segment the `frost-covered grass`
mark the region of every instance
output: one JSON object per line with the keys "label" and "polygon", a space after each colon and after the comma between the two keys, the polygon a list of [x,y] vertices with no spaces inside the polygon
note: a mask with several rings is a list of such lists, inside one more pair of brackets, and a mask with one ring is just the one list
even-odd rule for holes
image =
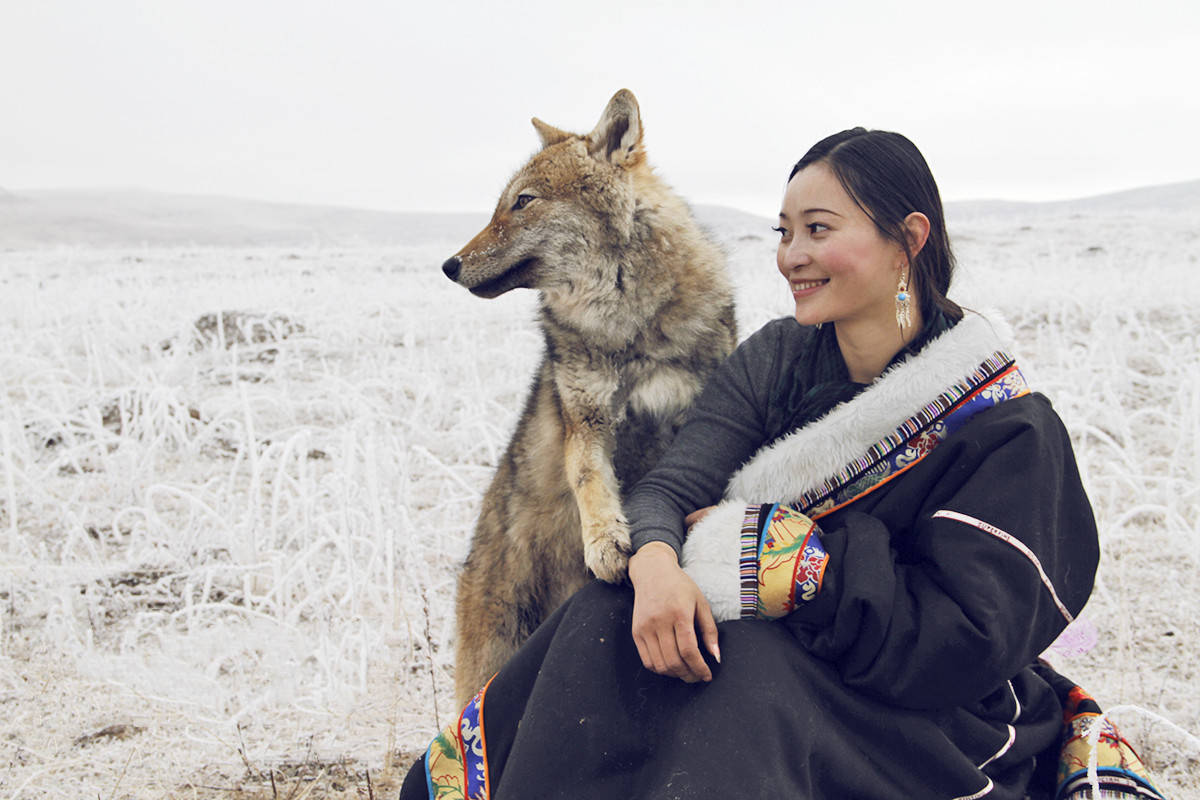
{"label": "frost-covered grass", "polygon": [[[483,301],[444,280],[436,266],[473,232],[460,240],[434,237],[408,247],[331,249],[42,249],[0,254],[0,798],[286,796],[285,786],[365,794],[365,769],[379,797],[452,712],[453,581],[483,490],[507,441],[540,349],[529,292]],[[1071,432],[1101,526],[1104,563],[1086,614],[1100,641],[1087,655],[1057,655],[1061,669],[1092,690],[1141,749],[1165,789],[1181,797],[1200,788],[1190,774],[1200,763],[1200,627],[1194,577],[1200,565],[1200,246],[1191,217],[1149,214],[1135,217],[988,217],[960,220],[954,227],[963,268],[958,296],[970,307],[999,309],[1016,331],[1026,375],[1056,403]],[[718,227],[738,285],[742,333],[788,311],[789,300],[775,271],[771,232],[738,222]]]}

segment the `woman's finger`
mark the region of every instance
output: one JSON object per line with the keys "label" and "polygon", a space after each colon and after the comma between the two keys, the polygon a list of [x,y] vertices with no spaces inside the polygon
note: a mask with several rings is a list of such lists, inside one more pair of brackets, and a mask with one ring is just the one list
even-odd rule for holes
{"label": "woman's finger", "polygon": [[689,682],[690,674],[689,668],[681,658],[674,629],[668,628],[662,632],[659,641],[665,668],[662,674],[668,675]]}
{"label": "woman's finger", "polygon": [[667,670],[666,661],[663,655],[659,640],[655,634],[647,637],[645,641],[646,649],[646,658],[643,659],[644,666],[649,670],[657,674],[667,674]]}
{"label": "woman's finger", "polygon": [[706,651],[710,653],[718,664],[721,660],[720,655],[718,630],[708,602],[702,599],[696,610],[696,624],[700,631],[700,635]]}
{"label": "woman's finger", "polygon": [[711,670],[705,662],[698,643],[695,631],[695,627],[691,620],[677,623],[674,632],[678,655],[684,666],[684,673],[683,678],[689,682],[704,681],[710,681],[712,677]]}
{"label": "woman's finger", "polygon": [[639,656],[643,665],[647,669],[652,669],[652,660],[642,637],[636,634],[632,637]]}

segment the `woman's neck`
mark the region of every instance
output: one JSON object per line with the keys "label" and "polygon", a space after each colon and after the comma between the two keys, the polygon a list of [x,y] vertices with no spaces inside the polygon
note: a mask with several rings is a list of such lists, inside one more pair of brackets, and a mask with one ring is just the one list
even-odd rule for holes
{"label": "woman's neck", "polygon": [[870,383],[880,375],[898,352],[909,344],[921,332],[924,321],[918,308],[912,308],[912,323],[901,332],[894,319],[882,323],[873,320],[852,322],[844,321],[834,323],[838,345],[850,378],[855,383]]}

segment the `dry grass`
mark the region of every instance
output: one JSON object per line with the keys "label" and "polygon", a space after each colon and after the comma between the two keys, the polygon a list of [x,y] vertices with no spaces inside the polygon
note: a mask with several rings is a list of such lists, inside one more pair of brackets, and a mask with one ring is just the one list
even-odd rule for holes
{"label": "dry grass", "polygon": [[[61,786],[86,797],[393,797],[405,767],[452,711],[453,580],[483,490],[507,439],[540,351],[529,295],[481,302],[443,280],[436,265],[461,242],[447,240],[396,248],[57,250],[10,252],[0,258],[0,771],[0,799],[61,797]],[[1199,714],[1200,615],[1191,588],[1200,560],[1200,288],[1194,278],[1199,247],[1190,222],[1161,215],[1144,219],[977,220],[959,227],[963,298],[971,306],[1000,308],[1017,331],[1027,377],[1051,397],[1070,428],[1101,527],[1104,562],[1087,616],[1100,633],[1096,648],[1061,665],[1110,708],[1174,797],[1197,795]],[[736,275],[743,332],[788,310],[764,229],[722,231]]]}

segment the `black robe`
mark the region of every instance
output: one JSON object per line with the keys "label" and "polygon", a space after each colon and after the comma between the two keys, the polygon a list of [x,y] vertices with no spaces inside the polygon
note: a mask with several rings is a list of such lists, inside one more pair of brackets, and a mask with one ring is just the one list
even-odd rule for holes
{"label": "black robe", "polygon": [[[956,379],[975,355],[996,355],[991,338],[961,323],[854,400],[761,452],[730,481],[726,502],[695,528],[684,549],[684,563],[719,613],[721,660],[710,683],[691,685],[644,670],[631,637],[632,591],[596,582],[586,587],[550,617],[411,771],[400,798],[434,797],[549,798],[686,798],[745,797],[1003,800],[1051,796],[1069,684],[1035,661],[1082,607],[1090,593],[1098,555],[1095,523],[1076,469],[1067,433],[1045,398],[1025,392],[980,411],[928,448],[923,443],[949,409],[934,408],[918,433],[905,432],[897,448],[876,448],[877,462],[826,454],[808,458],[822,440],[804,436],[816,431],[835,445],[846,439],[840,426],[859,430],[846,453],[894,427],[893,397],[904,419],[931,385],[945,387],[938,370]],[[818,590],[778,620],[737,619],[738,565],[728,563],[731,548],[759,503],[789,502],[817,520],[824,558]],[[461,780],[445,766],[464,761]],[[1012,362],[993,358],[997,372]]]}

